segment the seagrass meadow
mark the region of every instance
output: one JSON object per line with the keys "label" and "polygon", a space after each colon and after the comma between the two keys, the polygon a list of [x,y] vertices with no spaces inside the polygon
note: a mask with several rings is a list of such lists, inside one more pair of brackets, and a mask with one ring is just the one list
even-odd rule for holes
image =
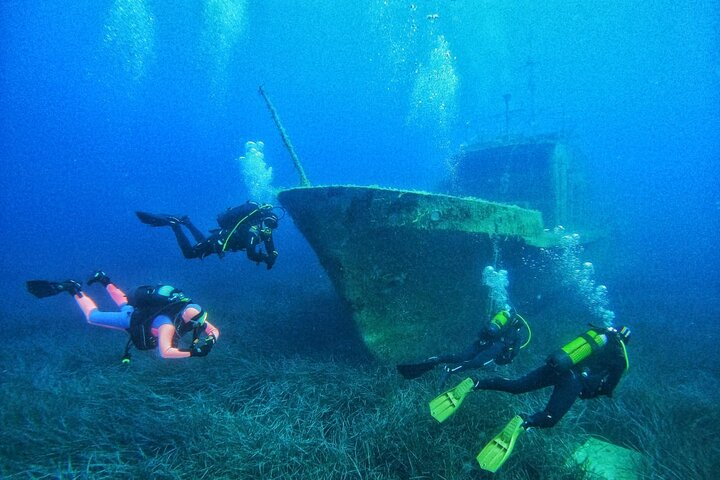
{"label": "seagrass meadow", "polygon": [[[0,1],[0,479],[403,480],[599,480],[599,468],[619,458],[631,458],[628,479],[714,480],[720,476],[720,196],[720,1],[448,0],[203,0],[180,2],[150,0]],[[548,355],[595,327],[630,327],[629,368],[610,398],[578,400],[554,428],[524,431],[506,463],[493,475],[480,468],[477,455],[516,415],[540,412],[551,394],[548,389],[517,396],[498,392],[470,392],[457,412],[440,424],[431,415],[429,402],[464,379],[456,374],[441,388],[439,368],[406,381],[395,366],[465,350],[490,318],[510,305],[532,328],[532,340],[508,366],[491,365],[471,375],[518,377],[544,364]],[[100,283],[86,284],[100,270],[128,295],[139,286],[172,285],[203,308],[221,336],[194,351],[208,356],[174,360],[134,349],[130,364],[121,364],[127,334],[87,323],[61,282],[77,281],[102,312],[118,310]],[[258,215],[226,221],[249,201]],[[54,295],[38,299],[26,289],[28,281]]]}
{"label": "seagrass meadow", "polygon": [[[266,303],[267,287],[260,287],[254,300],[238,305],[221,298],[207,299],[224,327],[221,341],[211,355],[200,361],[163,361],[150,354],[135,351],[131,365],[120,365],[124,334],[87,327],[70,315],[28,313],[25,328],[7,331],[1,351],[0,474],[7,479],[55,478],[68,479],[159,478],[469,479],[492,477],[477,468],[474,457],[485,442],[515,413],[535,411],[545,405],[547,390],[520,396],[489,392],[471,394],[454,417],[440,425],[430,417],[427,402],[438,393],[435,374],[405,382],[391,366],[373,361],[355,335],[352,324],[327,284],[299,286],[286,302]],[[709,337],[687,345],[660,326],[666,310],[651,304],[627,304],[626,310],[637,313],[630,352],[631,370],[612,398],[578,402],[554,429],[530,431],[521,438],[512,457],[494,477],[501,479],[584,479],[583,469],[567,461],[578,446],[592,436],[640,452],[645,460],[643,478],[672,479],[711,479],[720,459],[717,354]],[[539,326],[554,313],[548,309],[527,319],[535,324],[536,337],[531,346],[510,367],[497,367],[485,373],[516,375],[544,360],[544,355],[564,332]]]}

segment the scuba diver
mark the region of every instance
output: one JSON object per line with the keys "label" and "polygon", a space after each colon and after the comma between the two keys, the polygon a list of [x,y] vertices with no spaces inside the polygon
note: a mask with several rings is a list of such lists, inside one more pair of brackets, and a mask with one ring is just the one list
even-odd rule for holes
{"label": "scuba diver", "polygon": [[[84,314],[87,322],[92,325],[127,331],[130,336],[122,359],[123,363],[130,363],[130,348],[133,344],[138,350],[157,349],[161,358],[182,358],[207,356],[219,338],[220,331],[207,320],[207,314],[201,306],[195,303],[181,291],[170,285],[144,286],[137,287],[129,297],[114,284],[104,272],[98,271],[87,281],[88,286],[96,283],[101,284],[121,311],[109,312],[100,311],[94,301],[82,291],[81,283],[74,280],[59,282],[40,280],[27,281],[27,290],[39,299],[66,292],[73,297]],[[179,348],[178,343],[181,337],[190,332],[194,334],[189,348]]]}
{"label": "scuba diver", "polygon": [[[399,373],[406,379],[411,379],[419,377],[440,364],[445,364],[439,382],[441,388],[451,375],[470,369],[477,369],[494,362],[499,365],[505,365],[511,363],[520,350],[529,343],[531,336],[531,330],[526,321],[510,307],[506,306],[504,310],[497,313],[483,328],[479,333],[477,339],[463,351],[459,353],[435,356],[430,357],[418,363],[406,364],[398,364],[396,367]],[[527,329],[527,338],[523,344],[521,331],[523,326]]]}
{"label": "scuba diver", "polygon": [[515,380],[496,377],[475,380],[467,378],[453,389],[442,394],[430,402],[431,415],[441,423],[455,412],[469,392],[475,390],[490,390],[521,394],[552,386],[553,390],[548,402],[543,410],[530,415],[526,414],[516,415],[497,436],[492,439],[476,457],[482,469],[494,472],[502,466],[511,453],[519,434],[530,428],[551,428],[566,414],[577,399],[589,399],[604,395],[611,396],[623,375],[629,368],[626,346],[630,337],[630,329],[624,326],[618,329],[611,327],[594,327],[549,356],[544,365]]}
{"label": "scuba diver", "polygon": [[[223,257],[226,251],[240,251],[245,250],[249,259],[257,264],[264,262],[268,270],[272,268],[279,254],[275,249],[272,233],[278,227],[279,217],[273,212],[274,206],[267,204],[262,205],[249,201],[243,205],[229,209],[217,217],[217,221],[220,228],[211,230],[208,238],[192,224],[188,216],[158,214],[136,211],[136,214],[142,223],[155,227],[170,226],[176,238],[184,257],[188,259],[197,258],[202,259],[213,254]],[[196,242],[193,247],[182,228],[183,225],[188,229]],[[261,245],[266,249],[262,251]]]}

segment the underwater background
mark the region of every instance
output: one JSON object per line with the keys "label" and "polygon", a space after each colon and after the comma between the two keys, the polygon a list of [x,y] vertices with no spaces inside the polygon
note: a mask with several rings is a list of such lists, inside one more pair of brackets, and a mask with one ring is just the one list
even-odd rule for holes
{"label": "underwater background", "polygon": [[[576,446],[592,435],[639,452],[647,459],[646,478],[711,478],[720,468],[719,252],[720,5],[714,1],[510,2],[487,0],[325,2],[213,0],[177,3],[142,0],[6,2],[0,3],[0,225],[2,229],[0,321],[5,335],[0,355],[0,477],[13,478],[488,478],[473,460],[480,448],[514,413],[543,407],[548,391],[516,397],[497,393],[474,394],[453,421],[438,426],[427,413],[427,402],[438,393],[435,376],[409,383],[369,354],[312,249],[287,215],[274,236],[280,256],[271,272],[248,262],[243,253],[192,261],[184,260],[169,230],[153,230],[137,221],[134,210],[188,214],[204,232],[214,227],[217,214],[251,197],[240,162],[247,141],[264,141],[264,157],[276,188],[297,186],[297,174],[258,89],[262,85],[272,99],[312,183],[373,185],[433,191],[448,172],[448,162],[464,143],[504,134],[504,94],[510,94],[510,130],[517,135],[561,131],[587,156],[594,203],[612,233],[600,255],[580,251],[578,260],[594,263],[594,281],[607,287],[606,307],[635,332],[629,350],[631,369],[612,398],[579,402],[555,428],[526,434],[497,478],[582,478],[582,471],[565,462]],[[73,301],[64,295],[40,301],[25,292],[26,279],[85,280],[97,269],[104,269],[121,288],[164,281],[180,287],[207,308],[223,336],[211,355],[202,360],[168,361],[137,351],[130,366],[119,365],[125,334],[88,326]],[[546,354],[597,318],[555,319],[551,306],[530,321],[537,339],[516,363],[490,371],[513,377],[543,362]],[[112,307],[102,295],[93,295],[103,308]]]}

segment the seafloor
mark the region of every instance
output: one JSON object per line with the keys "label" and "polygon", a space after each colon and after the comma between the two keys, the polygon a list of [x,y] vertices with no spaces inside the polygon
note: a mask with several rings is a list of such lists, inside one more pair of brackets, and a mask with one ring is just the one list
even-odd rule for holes
{"label": "seafloor", "polygon": [[[488,478],[492,475],[478,469],[474,457],[482,447],[514,414],[542,408],[549,391],[518,396],[489,392],[471,394],[454,417],[439,425],[429,415],[427,402],[437,394],[437,371],[418,381],[403,381],[390,365],[380,365],[369,357],[327,279],[321,276],[315,282],[267,280],[234,296],[228,287],[201,294],[223,335],[210,357],[185,361],[164,361],[149,353],[135,352],[130,366],[120,365],[126,335],[84,325],[78,312],[57,307],[70,299],[48,299],[36,308],[14,310],[6,303],[0,312],[5,319],[22,319],[22,327],[6,330],[0,356],[2,361],[0,425],[0,477],[5,478],[190,478],[437,479]],[[633,314],[634,337],[630,347],[631,370],[612,398],[578,402],[554,429],[530,431],[521,438],[512,457],[495,477],[499,479],[582,479],[583,471],[566,463],[573,451],[591,435],[636,450],[647,459],[643,478],[674,479],[711,479],[720,471],[718,349],[712,336],[703,334],[702,319],[717,319],[719,308],[698,300],[703,312],[686,311],[688,317],[678,318],[673,299],[638,295],[624,301],[623,310]],[[552,328],[542,328],[539,318],[553,318],[551,309],[527,319],[535,326],[533,344],[509,367],[495,367],[494,372],[512,375],[536,366],[557,343]],[[679,335],[667,327],[680,321],[695,323],[691,336]]]}

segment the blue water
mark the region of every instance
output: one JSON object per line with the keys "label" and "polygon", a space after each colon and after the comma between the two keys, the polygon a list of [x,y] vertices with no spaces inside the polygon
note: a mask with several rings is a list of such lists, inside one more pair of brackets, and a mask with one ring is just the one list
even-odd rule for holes
{"label": "blue water", "polygon": [[[215,214],[248,198],[237,162],[246,141],[263,140],[276,187],[294,186],[298,179],[257,88],[263,84],[276,107],[313,184],[348,183],[431,189],[446,171],[445,161],[463,142],[503,132],[503,94],[511,93],[511,131],[528,134],[563,129],[590,160],[591,181],[613,219],[616,264],[605,268],[616,273],[616,282],[666,292],[681,303],[686,297],[716,299],[720,290],[719,257],[713,240],[720,221],[720,200],[717,195],[720,104],[720,62],[717,48],[719,8],[714,1],[690,5],[604,5],[479,2],[357,2],[332,8],[321,2],[269,2],[215,1],[182,9],[136,0],[109,2],[43,2],[40,6],[8,1],[2,5],[1,108],[3,271],[6,297],[25,301],[21,281],[29,277],[77,276],[101,266],[130,281],[144,276],[177,278],[218,268],[248,270],[241,262],[184,263],[170,239],[139,224],[131,214],[134,209],[188,213],[203,229],[212,228]],[[277,276],[315,259],[288,221],[277,237],[283,256]]]}
{"label": "blue water", "polygon": [[[135,209],[189,214],[204,231],[214,226],[215,214],[248,198],[237,161],[247,141],[263,140],[276,187],[291,187],[299,180],[257,88],[267,89],[313,184],[353,183],[431,190],[446,172],[445,160],[467,140],[503,133],[503,94],[511,93],[511,131],[528,134],[563,129],[590,160],[590,179],[599,197],[597,208],[612,212],[612,258],[594,262],[597,281],[608,286],[610,307],[622,318],[627,298],[645,297],[644,305],[662,302],[666,322],[718,312],[720,258],[716,240],[720,225],[720,49],[720,6],[713,0],[691,2],[441,1],[296,2],[262,1],[153,2],[140,0],[4,3],[0,4],[0,211],[3,324],[17,322],[40,305],[24,291],[25,279],[85,277],[103,267],[123,286],[166,280],[200,292],[231,292],[271,281],[276,291],[304,276],[323,277],[315,255],[288,219],[275,235],[280,257],[272,272],[257,268],[239,255],[189,262],[182,258],[169,231],[155,231],[137,222]],[[718,336],[714,318],[706,319],[702,335]],[[69,304],[62,318],[78,315]]]}
{"label": "blue water", "polygon": [[[212,228],[214,214],[247,198],[237,161],[247,140],[263,140],[276,187],[296,185],[298,178],[257,89],[263,84],[273,100],[313,184],[352,183],[431,189],[445,172],[445,159],[465,141],[502,132],[503,93],[512,93],[511,109],[523,110],[511,118],[511,130],[529,134],[563,128],[590,159],[591,181],[599,192],[603,208],[612,211],[618,276],[681,300],[687,296],[717,298],[720,282],[714,237],[719,225],[720,201],[717,195],[720,105],[717,3],[597,6],[564,3],[507,5],[503,2],[359,2],[331,8],[321,2],[210,2],[181,9],[148,2],[127,0],[114,2],[43,2],[40,6],[6,1],[2,7],[1,103],[3,271],[6,297],[24,299],[21,281],[29,277],[77,276],[101,266],[131,280],[151,271],[153,276],[184,277],[188,270],[207,272],[216,266],[182,262],[171,240],[138,224],[131,212],[138,209],[188,213],[204,228]],[[278,271],[314,260],[288,221],[278,239],[284,254]]]}

